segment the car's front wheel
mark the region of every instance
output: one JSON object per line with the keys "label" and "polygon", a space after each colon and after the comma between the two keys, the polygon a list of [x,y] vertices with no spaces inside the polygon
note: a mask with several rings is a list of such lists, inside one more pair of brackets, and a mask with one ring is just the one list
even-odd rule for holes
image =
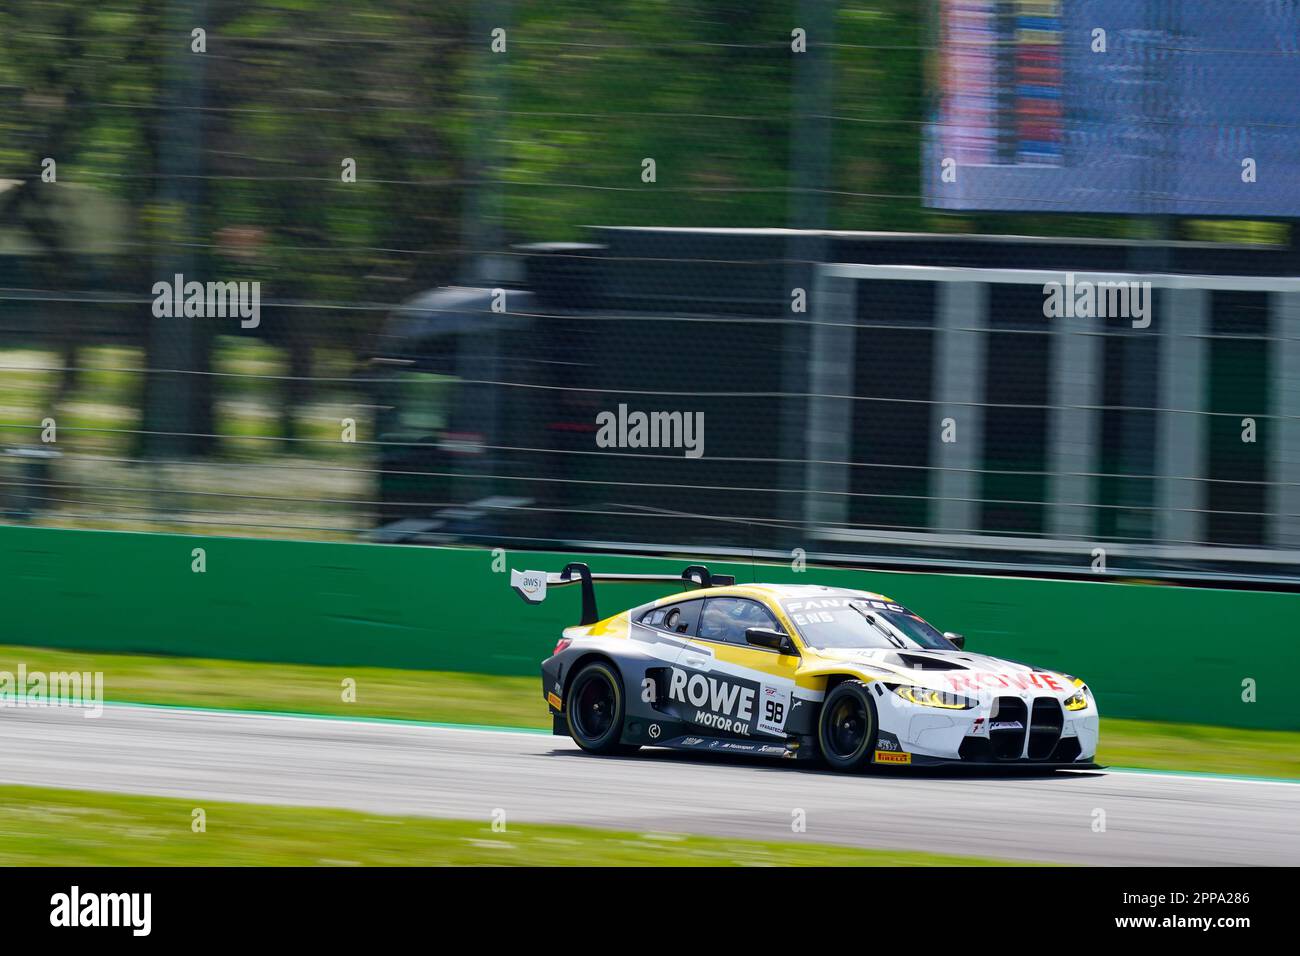
{"label": "car's front wheel", "polygon": [[593,661],[582,668],[572,680],[565,711],[567,728],[571,737],[583,750],[602,755],[626,753],[638,748],[620,745],[625,711],[624,698],[621,678],[607,662]]}
{"label": "car's front wheel", "polygon": [[867,684],[856,680],[846,680],[836,686],[826,698],[821,711],[818,728],[818,741],[822,756],[832,769],[848,772],[858,770],[870,763],[875,745],[877,728],[876,709]]}

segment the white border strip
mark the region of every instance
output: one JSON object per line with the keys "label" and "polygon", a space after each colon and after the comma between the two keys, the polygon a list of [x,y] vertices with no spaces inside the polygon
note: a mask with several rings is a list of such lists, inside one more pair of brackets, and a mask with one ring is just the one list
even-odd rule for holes
{"label": "white border strip", "polygon": [[819,266],[819,273],[832,277],[868,280],[895,280],[1046,285],[1051,282],[1061,282],[1067,274],[1072,274],[1076,281],[1146,281],[1159,288],[1177,289],[1300,292],[1300,277],[1153,274],[1114,272],[1094,272],[1063,270],[1031,270],[841,263],[827,263]]}

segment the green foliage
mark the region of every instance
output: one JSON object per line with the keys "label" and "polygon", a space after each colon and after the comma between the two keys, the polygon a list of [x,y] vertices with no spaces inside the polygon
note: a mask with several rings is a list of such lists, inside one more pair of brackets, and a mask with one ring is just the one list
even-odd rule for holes
{"label": "green foliage", "polygon": [[[789,43],[802,9],[794,0],[718,1],[469,0],[432,4],[386,0],[209,0],[205,19],[208,53],[191,54],[187,0],[107,0],[104,4],[13,0],[0,9],[0,84],[16,94],[0,98],[0,175],[32,176],[42,155],[58,155],[61,181],[109,192],[130,207],[133,229],[122,242],[122,270],[147,265],[178,239],[178,229],[156,218],[171,183],[185,182],[182,230],[193,255],[268,286],[268,296],[337,303],[390,302],[458,276],[477,182],[484,216],[498,215],[501,242],[577,239],[587,223],[770,228],[787,224],[792,138],[803,134],[792,97],[798,56]],[[1061,230],[1061,218],[950,216],[922,208],[919,199],[930,25],[916,0],[839,3],[832,38],[810,33],[809,45],[834,43],[831,95],[817,110],[832,119],[829,226],[854,229],[949,230],[986,225],[1006,231]],[[286,336],[309,322],[314,335],[353,345],[383,314],[343,308],[273,323]],[[1081,232],[1115,233],[1111,220],[1076,217]],[[649,156],[657,163],[657,183],[642,183],[641,162]],[[506,52],[491,51],[491,29],[507,29]],[[357,161],[357,183],[340,181],[343,159]]]}

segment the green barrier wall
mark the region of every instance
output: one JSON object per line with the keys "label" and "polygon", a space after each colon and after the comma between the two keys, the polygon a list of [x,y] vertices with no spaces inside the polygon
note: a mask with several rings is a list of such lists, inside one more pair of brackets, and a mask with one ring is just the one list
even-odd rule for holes
{"label": "green barrier wall", "polygon": [[[578,619],[578,589],[556,590],[543,606],[527,606],[508,588],[508,573],[495,573],[490,550],[391,546],[0,527],[0,574],[5,602],[0,643],[267,661],[384,666],[533,675],[564,627]],[[1293,705],[1300,595],[1143,585],[829,569],[795,573],[788,567],[714,562],[714,572],[736,574],[738,580],[828,584],[877,590],[909,606],[943,629],[962,631],[969,649],[1058,669],[1085,678],[1096,691],[1104,715],[1278,729],[1300,729],[1300,709]],[[586,559],[596,570],[677,572],[688,560],[595,556]],[[660,595],[659,586],[619,585],[598,589],[601,613],[609,614]],[[507,556],[507,567],[555,570],[583,556],[518,552]],[[206,551],[206,573],[191,571],[195,547]],[[1243,679],[1257,682],[1257,702],[1243,702]]]}

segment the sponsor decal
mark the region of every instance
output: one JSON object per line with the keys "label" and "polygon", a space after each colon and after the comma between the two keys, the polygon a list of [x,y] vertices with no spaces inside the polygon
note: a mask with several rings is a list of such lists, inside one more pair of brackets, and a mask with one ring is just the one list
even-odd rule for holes
{"label": "sponsor decal", "polygon": [[1018,721],[996,721],[991,723],[990,730],[1024,730],[1022,722]]}
{"label": "sponsor decal", "polygon": [[533,571],[518,571],[511,569],[511,585],[528,603],[540,603],[546,598],[547,577],[545,572]]}
{"label": "sponsor decal", "polygon": [[749,733],[749,725],[725,716],[701,709],[696,711],[692,719],[693,723],[725,732],[744,735]]}
{"label": "sponsor decal", "polygon": [[562,710],[562,700],[558,695],[551,691],[547,696],[547,700],[550,705],[557,710]]}
{"label": "sponsor decal", "polygon": [[1060,692],[1066,689],[1054,675],[1040,672],[1002,673],[968,671],[960,673],[951,673],[943,675],[953,691],[1008,690],[1047,690]]}
{"label": "sponsor decal", "polygon": [[660,737],[661,731],[660,725],[656,723],[653,723],[649,726],[648,733],[651,739],[657,739]]}
{"label": "sponsor decal", "polygon": [[[763,752],[765,749],[764,745],[748,742],[716,741],[713,745],[715,749],[736,751],[748,753]],[[779,751],[782,748],[772,748]]]}
{"label": "sponsor decal", "polygon": [[785,606],[797,625],[802,627],[823,623],[834,623],[835,618],[831,611],[848,608],[852,606],[869,607],[880,610],[888,610],[911,615],[906,608],[891,602],[868,598],[853,597],[821,598],[802,601],[786,601]]}
{"label": "sponsor decal", "polygon": [[909,753],[884,751],[879,749],[875,751],[874,757],[875,763],[902,764],[910,764],[912,755]]}
{"label": "sponsor decal", "polygon": [[879,609],[888,609],[908,613],[905,608],[900,605],[890,602],[876,599],[856,597],[844,597],[842,598],[820,598],[801,601],[788,601],[784,602],[787,609],[793,611],[803,611],[825,609],[836,609],[847,608],[854,604],[868,606]]}
{"label": "sponsor decal", "polygon": [[757,731],[781,737],[790,707],[790,690],[771,685],[763,684],[760,696],[759,713],[756,725]]}
{"label": "sponsor decal", "polygon": [[895,751],[901,750],[899,746],[895,741],[886,739],[880,739],[877,744],[878,750]]}
{"label": "sponsor decal", "polygon": [[727,732],[745,735],[750,733],[749,725],[754,716],[756,688],[713,676],[698,673],[690,674],[678,667],[672,667],[668,691],[668,699],[698,708],[691,719],[695,723]]}

